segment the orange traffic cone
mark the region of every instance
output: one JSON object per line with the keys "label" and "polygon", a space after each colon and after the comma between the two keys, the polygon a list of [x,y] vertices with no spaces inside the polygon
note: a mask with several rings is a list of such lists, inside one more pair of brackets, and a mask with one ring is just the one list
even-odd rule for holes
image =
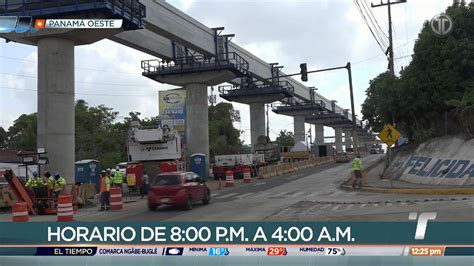
{"label": "orange traffic cone", "polygon": [[234,185],[234,181],[233,172],[231,170],[227,170],[229,171],[226,171],[226,176],[225,187],[233,187]]}
{"label": "orange traffic cone", "polygon": [[243,182],[246,183],[251,183],[251,176],[250,169],[249,167],[245,167],[243,170]]}

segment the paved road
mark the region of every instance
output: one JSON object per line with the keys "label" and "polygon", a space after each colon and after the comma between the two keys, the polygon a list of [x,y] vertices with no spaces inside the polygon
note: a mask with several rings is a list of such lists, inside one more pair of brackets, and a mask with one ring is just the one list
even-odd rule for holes
{"label": "paved road", "polygon": [[[268,220],[355,220],[406,221],[409,212],[415,212],[434,211],[438,212],[438,220],[449,220],[453,221],[474,220],[474,197],[458,195],[453,196],[381,194],[357,191],[343,191],[338,187],[350,175],[350,164],[341,164],[329,163],[289,174],[264,180],[253,179],[251,184],[246,184],[233,188],[226,188],[213,191],[210,205],[196,205],[192,211],[185,211],[179,208],[163,206],[156,211],[149,211],[144,200],[126,204],[124,210],[115,212],[99,212],[95,209],[81,210],[74,218],[80,221],[107,221],[111,220],[132,221],[172,220],[181,221],[245,221]],[[365,166],[376,160],[382,155],[373,155],[363,159]],[[31,219],[36,221],[55,220],[55,216],[36,216]],[[0,220],[7,220],[11,219],[8,214],[0,215]]]}

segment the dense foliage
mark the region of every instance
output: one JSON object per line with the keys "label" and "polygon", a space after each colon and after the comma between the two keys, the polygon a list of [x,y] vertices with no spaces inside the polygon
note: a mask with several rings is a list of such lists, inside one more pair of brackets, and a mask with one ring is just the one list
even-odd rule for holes
{"label": "dense foliage", "polygon": [[445,134],[468,133],[474,132],[474,22],[474,3],[467,4],[462,2],[447,8],[445,13],[451,17],[454,23],[454,30],[447,37],[440,37],[433,34],[428,21],[425,22],[415,44],[411,63],[401,71],[399,77],[394,77],[387,72],[379,75],[370,82],[370,86],[366,91],[367,98],[362,106],[363,118],[374,131],[380,131],[384,124],[394,122],[399,129],[410,138],[420,141]]}
{"label": "dense foliage", "polygon": [[276,143],[281,147],[286,147],[293,146],[294,144],[294,139],[293,132],[285,130],[281,130],[279,134],[276,139]]}
{"label": "dense foliage", "polygon": [[221,103],[209,107],[209,129],[210,151],[211,159],[214,155],[231,154],[240,153],[242,148],[242,142],[240,139],[241,132],[233,126],[233,122],[235,122],[239,119],[239,115],[230,103]]}
{"label": "dense foliage", "polygon": [[[101,105],[94,107],[89,106],[84,100],[77,100],[75,107],[75,144],[76,160],[89,159],[98,159],[104,167],[111,167],[120,162],[126,161],[126,143],[131,121],[140,121],[141,126],[149,126],[158,125],[159,121],[158,117],[140,119],[140,112],[130,112],[128,116],[123,118],[123,122],[117,122],[119,113],[108,107]],[[232,123],[237,117],[236,113],[231,104],[225,103],[220,103],[213,107],[209,107],[209,133],[211,151],[215,154],[231,153],[238,152],[242,145],[240,138],[240,131],[234,128]],[[19,150],[36,150],[37,128],[37,113],[27,115],[25,114],[21,115],[7,131],[0,127],[0,148]]]}

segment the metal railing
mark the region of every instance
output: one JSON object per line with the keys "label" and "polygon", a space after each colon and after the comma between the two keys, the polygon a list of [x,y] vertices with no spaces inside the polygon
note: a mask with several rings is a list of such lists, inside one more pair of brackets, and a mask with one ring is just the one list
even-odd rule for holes
{"label": "metal railing", "polygon": [[290,108],[296,106],[307,107],[316,106],[320,108],[325,108],[325,104],[324,101],[320,100],[316,100],[315,102],[301,102],[291,101],[290,99],[290,101],[282,103],[271,104],[274,109],[281,108]]}
{"label": "metal railing", "polygon": [[140,63],[144,73],[151,74],[162,74],[172,72],[182,72],[196,70],[196,71],[203,70],[213,70],[213,69],[230,67],[234,68],[243,75],[248,74],[249,65],[246,60],[235,52],[220,54],[216,57],[207,57],[202,55],[178,57],[173,61],[168,61],[156,59],[150,60],[144,60]]}
{"label": "metal railing", "polygon": [[0,3],[0,14],[13,15],[38,16],[48,14],[57,14],[61,13],[106,8],[110,10],[115,14],[120,15],[127,18],[135,23],[142,25],[142,20],[146,15],[146,7],[137,0],[2,0]]}
{"label": "metal railing", "polygon": [[280,82],[278,85],[266,82],[257,81],[244,87],[237,85],[223,85],[218,87],[218,90],[221,95],[227,95],[235,93],[241,93],[250,91],[255,94],[262,93],[267,93],[271,90],[275,90],[283,91],[289,94],[294,94],[294,88],[290,82],[284,81]]}

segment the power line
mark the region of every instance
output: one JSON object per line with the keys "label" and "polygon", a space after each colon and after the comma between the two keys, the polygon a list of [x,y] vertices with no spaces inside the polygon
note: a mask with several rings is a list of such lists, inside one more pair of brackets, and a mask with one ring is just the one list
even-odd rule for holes
{"label": "power line", "polygon": [[403,56],[397,57],[394,59],[401,59],[411,57],[411,55],[407,55]]}
{"label": "power line", "polygon": [[381,0],[381,3],[377,5],[371,4],[372,9],[373,8],[387,6],[388,8],[388,24],[389,36],[388,34],[389,39],[388,54],[389,64],[388,68],[391,74],[395,76],[394,61],[394,54],[393,39],[392,30],[393,32],[392,20],[391,9],[391,5],[406,3],[407,0],[400,0],[396,2],[390,2],[390,0],[387,1],[389,2],[385,3],[384,4]]}
{"label": "power line", "polygon": [[[75,95],[81,95],[100,96],[108,96],[113,97],[117,96],[124,97],[154,97],[157,95],[148,95],[142,94],[144,95],[132,94],[112,94],[92,93],[85,93],[75,92]],[[38,91],[34,89],[30,89],[24,88],[26,89],[10,87],[0,86],[0,89],[7,89],[11,90],[20,91],[36,92]]]}
{"label": "power line", "polygon": [[[121,74],[136,75],[140,75],[141,77],[141,72],[132,72],[114,71],[107,71],[102,69],[86,68],[88,67],[75,66],[74,68],[76,69],[87,70],[91,71],[108,73],[115,74]],[[0,55],[1,58],[9,59],[10,60],[23,61],[28,62],[37,63],[37,60],[31,60],[23,58],[19,58],[15,57]]]}
{"label": "power line", "polygon": [[388,37],[385,33],[380,26],[371,9],[369,8],[366,0],[364,0],[362,3],[362,7],[363,7],[372,24],[372,25],[379,37],[379,41],[380,39],[383,43],[385,48],[386,47],[388,46],[387,41],[388,41]]}
{"label": "power line", "polygon": [[[121,86],[125,87],[144,88],[150,88],[150,86],[146,86],[146,84],[129,84],[109,83],[91,82],[79,81],[75,81],[75,83],[86,84],[98,85],[107,86]],[[22,74],[21,74],[1,73],[0,74],[1,75],[16,76],[20,77],[33,78],[37,79],[37,76],[26,75]]]}
{"label": "power line", "polygon": [[361,6],[360,6],[358,1],[356,0],[354,0],[354,2],[358,9],[365,23],[369,29],[369,30],[373,36],[380,48],[384,53],[386,49],[384,47],[380,42],[378,38],[372,29],[369,23],[362,10]]}
{"label": "power line", "polygon": [[379,54],[374,56],[358,61],[357,61],[353,63],[350,63],[353,65],[365,62],[379,57],[384,56],[386,55],[384,54]]}
{"label": "power line", "polygon": [[377,20],[368,3],[367,0],[363,0],[365,1],[363,3],[370,16],[372,16],[373,19],[376,23],[376,25],[381,33],[388,39],[388,36],[381,27]]}
{"label": "power line", "polygon": [[[377,55],[376,55],[369,57],[365,59],[360,60],[353,63],[351,64],[354,64],[352,65],[361,63],[383,56],[385,56],[385,54],[379,54]],[[416,40],[417,39],[413,39],[409,41],[408,42],[398,46],[393,49],[396,50],[408,45],[410,43]],[[412,56],[407,54],[407,55],[404,56],[407,57]]]}

